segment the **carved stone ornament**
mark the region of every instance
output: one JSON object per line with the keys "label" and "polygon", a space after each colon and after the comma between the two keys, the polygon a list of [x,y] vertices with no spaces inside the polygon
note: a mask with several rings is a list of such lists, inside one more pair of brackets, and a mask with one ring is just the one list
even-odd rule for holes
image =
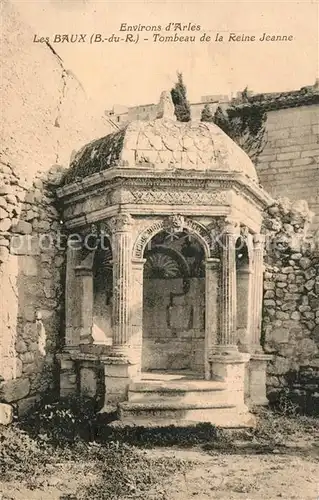
{"label": "carved stone ornament", "polygon": [[141,259],[143,256],[144,249],[148,241],[150,241],[153,236],[161,231],[167,231],[180,232],[184,230],[188,231],[191,236],[193,234],[204,247],[206,257],[211,256],[211,239],[209,231],[205,226],[194,220],[185,217],[181,215],[174,215],[161,220],[159,220],[153,223],[145,229],[142,232],[138,237],[134,245],[133,252],[134,258]]}
{"label": "carved stone ornament", "polygon": [[240,236],[240,225],[238,221],[227,217],[224,222],[223,232],[225,233],[232,234],[239,236]]}
{"label": "carved stone ornament", "polygon": [[240,229],[240,235],[247,243],[249,236],[249,230],[247,226],[241,226]]}
{"label": "carved stone ornament", "polygon": [[185,227],[185,220],[184,216],[180,215],[171,215],[173,216],[169,216],[165,222],[165,226],[170,230],[174,232],[182,232]]}
{"label": "carved stone ornament", "polygon": [[108,221],[108,225],[112,234],[113,233],[129,230],[132,225],[133,221],[133,220],[130,214],[125,213],[121,213],[113,217]]}

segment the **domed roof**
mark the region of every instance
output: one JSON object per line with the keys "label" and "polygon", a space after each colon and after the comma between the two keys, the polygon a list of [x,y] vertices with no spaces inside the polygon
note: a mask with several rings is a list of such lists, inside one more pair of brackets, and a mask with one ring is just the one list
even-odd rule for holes
{"label": "domed roof", "polygon": [[64,180],[65,183],[70,183],[96,173],[116,166],[136,169],[140,167],[144,169],[148,166],[154,170],[161,172],[169,170],[209,172],[210,171],[241,173],[255,182],[258,180],[254,165],[246,153],[238,146],[215,124],[197,121],[179,122],[172,115],[168,117],[162,112],[162,117],[151,121],[133,121],[123,129],[90,143],[80,150],[73,160]]}

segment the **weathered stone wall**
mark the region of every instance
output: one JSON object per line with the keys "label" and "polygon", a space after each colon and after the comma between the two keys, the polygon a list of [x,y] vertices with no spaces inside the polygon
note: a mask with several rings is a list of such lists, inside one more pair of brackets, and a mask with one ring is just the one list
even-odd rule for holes
{"label": "weathered stone wall", "polygon": [[21,414],[43,392],[54,385],[54,354],[59,343],[62,296],[62,283],[64,266],[65,240],[62,235],[59,213],[55,207],[55,184],[59,178],[59,171],[56,169],[44,177],[41,173],[35,176],[32,187],[20,178],[13,167],[1,165],[0,169],[2,181],[0,187],[0,277],[2,301],[0,312],[0,378],[4,381],[0,385],[0,399],[10,403],[15,401]]}
{"label": "weathered stone wall", "polygon": [[55,206],[54,189],[60,166],[67,167],[72,153],[94,138],[105,135],[111,131],[108,124],[96,114],[77,79],[65,68],[61,60],[47,44],[33,43],[33,31],[26,26],[16,9],[7,0],[1,0],[1,51],[0,55],[2,96],[1,104],[0,215],[0,375],[4,380],[0,389],[0,399],[10,402],[18,402],[19,411],[23,412],[35,398],[54,383],[54,353],[60,337],[62,278],[64,262],[64,252],[59,249],[57,238],[60,229],[59,214]]}
{"label": "weathered stone wall", "polygon": [[306,238],[305,236],[310,217],[305,203],[290,203],[287,199],[283,199],[270,208],[264,222],[265,230],[267,234],[263,310],[263,342],[265,351],[273,355],[273,359],[268,368],[267,387],[270,400],[276,399],[283,391],[287,391],[290,397],[308,411],[312,411],[318,405],[319,393],[318,389],[319,375],[319,256],[315,240]]}
{"label": "weathered stone wall", "polygon": [[267,113],[267,135],[268,139],[266,147],[259,159],[257,171],[260,182],[263,186],[274,198],[287,197],[294,201],[300,199],[307,199],[310,208],[315,214],[312,227],[319,228],[319,178],[318,174],[319,162],[319,105],[310,105],[291,108],[274,110]]}

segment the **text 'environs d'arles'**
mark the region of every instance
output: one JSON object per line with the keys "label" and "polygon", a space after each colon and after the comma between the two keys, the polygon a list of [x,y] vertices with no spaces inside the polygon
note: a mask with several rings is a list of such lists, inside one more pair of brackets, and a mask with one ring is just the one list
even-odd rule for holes
{"label": "text 'environs d'arles'", "polygon": [[227,43],[272,42],[292,42],[295,38],[293,34],[289,33],[270,33],[263,31],[259,32],[251,31],[245,32],[233,31],[214,31],[209,29],[205,31],[201,25],[191,22],[186,23],[176,22],[170,22],[164,25],[138,24],[130,24],[123,21],[113,33],[54,33],[49,36],[43,36],[43,34],[35,34],[33,42],[60,44],[69,44],[88,43],[92,44],[109,43],[138,43],[142,42],[165,43],[192,43],[196,42]]}

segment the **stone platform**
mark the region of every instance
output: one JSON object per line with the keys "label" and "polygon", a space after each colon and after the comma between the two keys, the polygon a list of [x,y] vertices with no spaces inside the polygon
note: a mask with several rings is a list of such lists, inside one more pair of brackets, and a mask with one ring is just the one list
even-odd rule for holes
{"label": "stone platform", "polygon": [[183,425],[207,422],[220,427],[229,428],[251,427],[255,426],[255,420],[244,403],[237,400],[224,382],[212,380],[208,381],[196,378],[196,374],[175,372],[167,373],[144,373],[141,380],[130,384],[128,392],[128,400],[118,404],[117,409],[118,419],[122,424],[144,426]]}

